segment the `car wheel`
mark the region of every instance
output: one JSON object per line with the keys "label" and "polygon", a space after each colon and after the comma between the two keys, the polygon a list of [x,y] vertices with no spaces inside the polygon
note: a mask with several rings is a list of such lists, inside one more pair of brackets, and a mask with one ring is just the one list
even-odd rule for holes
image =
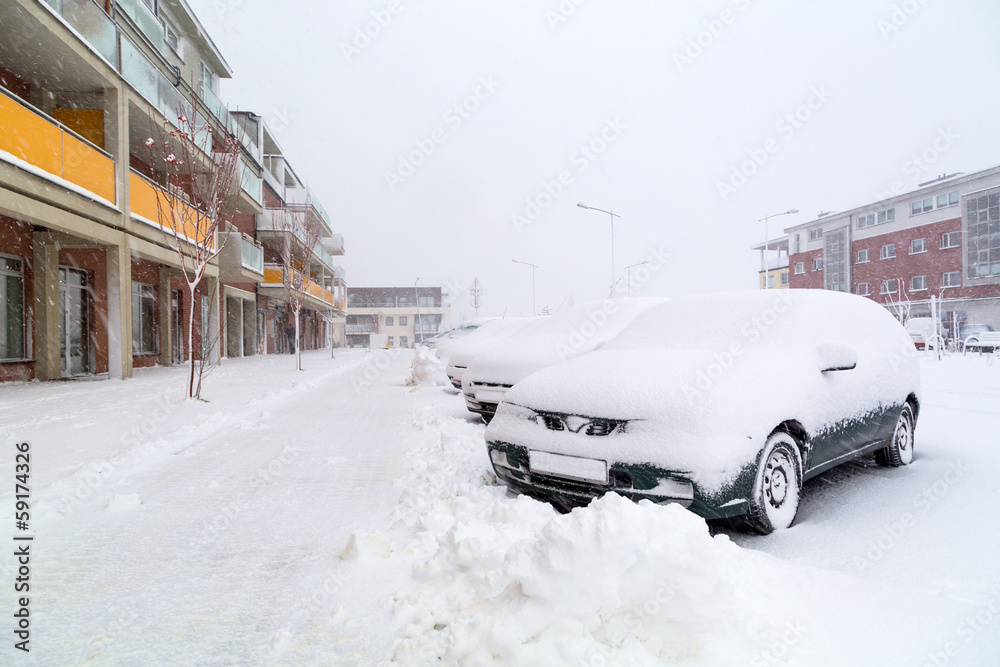
{"label": "car wheel", "polygon": [[877,463],[884,466],[897,467],[908,464],[912,461],[913,453],[915,421],[912,407],[910,403],[906,403],[896,423],[891,440],[883,449],[877,451],[875,455]]}
{"label": "car wheel", "polygon": [[798,445],[790,435],[784,432],[775,432],[769,437],[760,457],[752,495],[746,521],[752,529],[764,536],[776,530],[788,528],[796,516],[801,489],[801,468]]}

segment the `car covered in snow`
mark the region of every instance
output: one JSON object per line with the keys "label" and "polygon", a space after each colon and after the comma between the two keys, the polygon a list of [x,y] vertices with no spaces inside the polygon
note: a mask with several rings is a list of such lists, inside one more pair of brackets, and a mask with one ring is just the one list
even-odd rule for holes
{"label": "car covered in snow", "polygon": [[916,349],[921,351],[935,349],[943,341],[942,328],[941,324],[930,317],[911,317],[907,321],[904,327],[911,339]]}
{"label": "car covered in snow", "polygon": [[537,323],[518,332],[506,341],[480,354],[468,363],[461,377],[461,385],[468,411],[481,415],[485,422],[490,421],[504,395],[516,382],[543,368],[594,350],[615,337],[643,310],[665,300],[654,298],[622,298],[590,302],[563,309],[552,316],[538,318]]}
{"label": "car covered in snow", "polygon": [[462,376],[468,364],[480,354],[504,342],[519,331],[533,325],[538,318],[502,318],[490,321],[478,327],[475,331],[446,347],[439,347],[436,352],[440,358],[447,361],[446,373],[454,388],[461,389]]}
{"label": "car covered in snow", "polygon": [[517,383],[506,393],[486,431],[488,454],[499,481],[511,489],[551,501],[566,509],[608,492],[661,503],[678,502],[705,518],[739,517],[760,534],[790,526],[795,517],[803,481],[858,456],[873,453],[880,465],[897,466],[910,463],[921,396],[918,360],[907,332],[883,307],[863,297],[823,290],[777,290],[682,297],[646,309],[619,335],[599,349],[538,371]]}

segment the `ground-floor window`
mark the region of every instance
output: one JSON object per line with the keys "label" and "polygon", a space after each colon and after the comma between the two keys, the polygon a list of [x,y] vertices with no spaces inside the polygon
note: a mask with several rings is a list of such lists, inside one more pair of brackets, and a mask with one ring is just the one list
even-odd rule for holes
{"label": "ground-floor window", "polygon": [[399,343],[399,347],[403,348],[407,348],[408,346],[408,337],[406,336],[400,336]]}
{"label": "ground-floor window", "polygon": [[132,282],[132,329],[133,355],[149,355],[158,353],[158,338],[156,328],[156,291],[154,285]]}
{"label": "ground-floor window", "polygon": [[24,286],[23,259],[0,254],[0,359],[24,359],[24,331],[25,327],[24,302]]}
{"label": "ground-floor window", "polygon": [[200,299],[201,311],[201,360],[207,360],[209,351],[211,347],[211,343],[209,335],[210,329],[210,302],[208,296],[202,295]]}

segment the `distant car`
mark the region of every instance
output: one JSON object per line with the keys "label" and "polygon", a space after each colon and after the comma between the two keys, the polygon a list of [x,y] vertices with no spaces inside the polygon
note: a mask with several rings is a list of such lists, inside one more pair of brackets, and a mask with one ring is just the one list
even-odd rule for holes
{"label": "distant car", "polygon": [[425,339],[418,344],[428,348],[435,349],[447,344],[451,341],[461,338],[473,332],[480,326],[494,318],[481,318],[481,319],[470,321],[450,330],[436,334],[435,336]]}
{"label": "distant car", "polygon": [[912,317],[907,320],[904,328],[910,336],[916,349],[923,351],[924,350],[936,349],[936,347],[942,339],[940,323],[929,317]]}
{"label": "distant car", "polygon": [[873,453],[880,464],[899,467],[912,461],[915,427],[920,407],[919,364],[905,330],[883,307],[863,297],[822,290],[779,290],[683,297],[646,309],[620,334],[602,348],[531,374],[506,393],[486,431],[487,450],[498,479],[510,488],[568,508],[608,492],[661,503],[677,502],[706,518],[738,517],[761,534],[790,526],[795,517],[803,481],[858,456]]}
{"label": "distant car", "polygon": [[504,318],[490,321],[484,324],[471,334],[443,350],[438,351],[439,356],[447,359],[446,373],[454,388],[461,389],[462,376],[468,363],[478,355],[505,341],[510,337],[522,329],[532,325],[537,318]]}
{"label": "distant car", "polygon": [[[994,331],[993,326],[986,324],[969,324],[960,326],[959,333],[959,339],[964,349],[967,345],[971,347],[979,348],[980,334],[986,333]],[[986,350],[984,345],[984,351],[992,351],[992,349]]]}
{"label": "distant car", "polygon": [[488,423],[492,418],[506,391],[518,381],[543,368],[594,350],[616,336],[644,309],[665,301],[657,298],[623,298],[585,303],[566,308],[552,316],[540,317],[535,325],[521,330],[504,342],[480,354],[470,361],[461,377],[462,389],[468,410],[479,415]]}

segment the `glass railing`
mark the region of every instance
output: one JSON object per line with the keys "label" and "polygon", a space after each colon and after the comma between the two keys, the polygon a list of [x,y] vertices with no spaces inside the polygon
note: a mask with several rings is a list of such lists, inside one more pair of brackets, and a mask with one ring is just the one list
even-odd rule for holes
{"label": "glass railing", "polygon": [[241,257],[243,267],[253,271],[262,275],[264,274],[263,248],[252,240],[245,236],[241,236]]}
{"label": "glass railing", "polygon": [[254,174],[241,159],[240,161],[241,177],[241,188],[258,204],[262,204],[262,179]]}
{"label": "glass railing", "polygon": [[117,70],[118,54],[117,29],[111,17],[93,0],[44,0],[44,2],[58,14],[89,44],[109,62]]}
{"label": "glass railing", "polygon": [[115,162],[108,154],[80,137],[22,100],[0,87],[0,149],[56,177],[63,179],[112,203],[116,203]]}
{"label": "glass railing", "polygon": [[158,51],[163,52],[165,44],[164,31],[164,26],[162,22],[150,8],[141,0],[116,0],[116,4],[129,16],[140,30]]}

